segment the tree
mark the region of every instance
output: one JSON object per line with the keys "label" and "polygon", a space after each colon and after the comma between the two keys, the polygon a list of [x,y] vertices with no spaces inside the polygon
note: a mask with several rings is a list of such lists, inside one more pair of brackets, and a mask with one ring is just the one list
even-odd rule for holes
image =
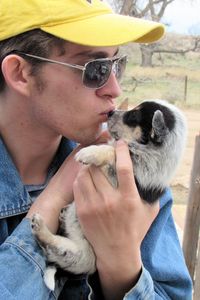
{"label": "tree", "polygon": [[[119,14],[129,15],[140,18],[145,18],[150,20],[159,22],[163,16],[166,8],[169,4],[173,2],[175,0],[117,0],[112,3],[117,11],[121,13]],[[145,67],[148,66],[152,66],[152,59],[154,52],[159,52],[155,50],[157,50],[157,46],[158,42],[153,44],[141,44],[140,48],[141,52],[142,60],[141,65]]]}
{"label": "tree", "polygon": [[[143,18],[159,22],[163,17],[167,6],[171,4],[174,0],[109,0],[114,9],[121,14],[128,15],[140,18]],[[186,44],[184,39],[184,45],[182,42],[184,38],[180,37],[180,42],[176,40],[176,43],[170,34],[166,34],[164,39],[158,42],[150,44],[140,44],[141,56],[141,65],[145,67],[148,66],[152,66],[152,59],[154,53],[177,53],[184,54],[190,51],[199,51],[200,47],[200,36],[189,36]],[[195,3],[197,0],[190,0],[191,3]],[[189,0],[182,0],[187,1]]]}

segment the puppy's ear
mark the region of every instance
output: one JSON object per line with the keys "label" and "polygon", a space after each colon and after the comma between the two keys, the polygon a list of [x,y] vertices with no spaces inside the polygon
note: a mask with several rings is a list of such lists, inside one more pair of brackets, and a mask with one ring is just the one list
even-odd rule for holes
{"label": "puppy's ear", "polygon": [[156,110],[153,116],[152,123],[152,128],[151,137],[152,141],[156,143],[161,144],[164,140],[169,131],[169,130],[166,125],[165,122],[163,114],[160,110]]}
{"label": "puppy's ear", "polygon": [[126,97],[118,107],[117,109],[120,110],[127,111],[128,109],[129,102],[129,98],[127,96],[127,99]]}

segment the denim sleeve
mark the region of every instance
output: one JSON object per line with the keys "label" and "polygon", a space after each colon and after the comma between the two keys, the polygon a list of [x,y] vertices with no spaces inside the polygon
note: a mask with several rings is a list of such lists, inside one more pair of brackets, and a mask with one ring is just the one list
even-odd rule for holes
{"label": "denim sleeve", "polygon": [[[132,287],[128,293],[124,296],[123,300],[139,300],[143,299],[148,300],[172,300],[170,299],[179,300],[192,300],[192,282],[187,269],[180,244],[178,238],[173,218],[171,213],[172,199],[170,190],[167,190],[160,200],[160,210],[158,215],[148,232],[143,241],[141,247],[142,260],[143,264],[142,268],[142,272],[136,285]],[[97,287],[92,280],[88,280],[92,291],[92,295],[91,299],[100,300],[99,296],[102,292]]]}
{"label": "denim sleeve", "polygon": [[3,300],[33,299],[42,300],[54,300],[58,297],[45,287],[43,276],[43,272],[45,268],[45,260],[41,250],[31,233],[31,228],[29,219],[24,218],[15,230],[0,247],[0,299]]}

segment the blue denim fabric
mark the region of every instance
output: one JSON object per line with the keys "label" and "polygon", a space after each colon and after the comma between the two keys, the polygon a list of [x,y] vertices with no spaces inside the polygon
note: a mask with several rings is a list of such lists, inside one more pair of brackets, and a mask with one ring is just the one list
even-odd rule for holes
{"label": "blue denim fabric", "polygon": [[[62,300],[84,300],[88,299],[95,300],[103,300],[97,273],[87,278],[83,276],[67,276],[67,273],[56,281],[56,288],[54,292],[49,291],[45,285],[43,280],[43,276],[46,265],[45,258],[40,248],[31,233],[30,221],[24,217],[32,203],[32,200],[26,188],[21,181],[20,177],[2,141],[0,139],[0,300],[53,300],[57,299]],[[147,234],[141,246],[143,264],[142,273],[136,285],[125,295],[124,300],[145,299],[161,299],[188,300],[192,299],[192,284],[184,260],[172,217],[171,212],[172,198],[169,190],[165,194],[160,200],[160,212]],[[74,147],[73,143],[64,138],[54,162],[58,167]]]}

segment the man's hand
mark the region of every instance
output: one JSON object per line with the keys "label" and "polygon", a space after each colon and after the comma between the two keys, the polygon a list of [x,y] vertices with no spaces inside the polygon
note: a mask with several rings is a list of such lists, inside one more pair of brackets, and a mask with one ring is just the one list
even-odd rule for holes
{"label": "man's hand", "polygon": [[52,234],[56,232],[58,228],[58,224],[59,216],[61,209],[68,204],[73,200],[73,188],[72,190],[73,183],[78,173],[81,168],[81,164],[75,161],[74,156],[80,148],[78,146],[65,160],[64,162],[57,172],[51,179],[48,185],[42,193],[38,197],[31,207],[27,215],[27,218],[31,218],[35,213],[39,213],[42,217],[45,223],[52,232]]}
{"label": "man's hand", "polygon": [[[82,167],[81,163],[76,162],[74,158],[75,154],[81,149],[81,145],[72,151],[72,152],[65,160],[62,165],[54,176],[53,176],[48,185],[33,204],[30,209],[27,215],[28,218],[31,218],[35,213],[39,213],[43,217],[44,222],[53,233],[57,232],[58,226],[58,222],[60,211],[66,205],[73,201],[73,183],[79,171]],[[107,131],[104,131],[99,137],[97,141],[95,141],[96,144],[103,143],[107,142],[109,135]]]}
{"label": "man's hand", "polygon": [[96,255],[99,274],[103,291],[106,299],[122,299],[124,295],[130,288],[134,286],[138,279],[140,274],[142,264],[140,250],[141,243],[159,211],[159,204],[150,205],[141,200],[135,184],[132,164],[127,145],[120,140],[116,146],[116,167],[119,187],[115,190],[108,182],[100,169],[94,166],[86,166],[81,169],[74,183],[74,197],[78,215],[84,234],[93,247]]}

